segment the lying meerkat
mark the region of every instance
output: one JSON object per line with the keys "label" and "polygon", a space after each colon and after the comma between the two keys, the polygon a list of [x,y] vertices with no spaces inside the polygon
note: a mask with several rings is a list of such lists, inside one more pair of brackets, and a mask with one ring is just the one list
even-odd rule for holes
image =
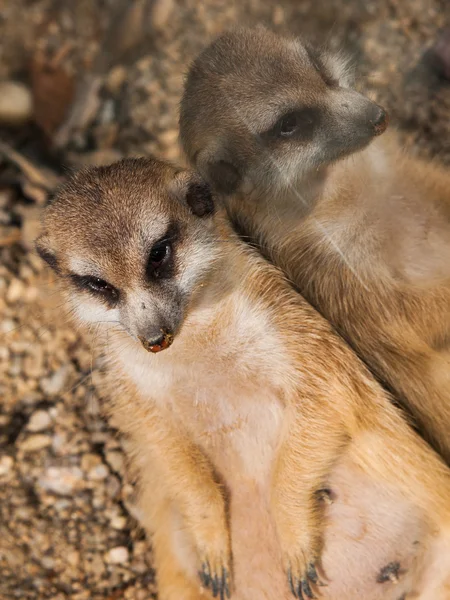
{"label": "lying meerkat", "polygon": [[327,318],[385,384],[411,412],[417,425],[437,450],[450,462],[450,175],[433,164],[421,162],[406,155],[389,134],[369,143],[387,128],[386,111],[351,88],[348,74],[340,59],[317,51],[295,39],[282,37],[262,28],[241,29],[222,35],[195,59],[187,78],[180,111],[181,140],[189,160],[214,187],[229,196],[227,209],[238,230],[261,247],[274,263],[281,267],[309,302]]}
{"label": "lying meerkat", "polygon": [[[326,599],[396,600],[411,592],[423,599],[444,600],[450,561],[450,471],[408,426],[379,385],[332,328],[286,281],[281,273],[235,235],[205,183],[196,175],[152,159],[128,159],[114,165],[80,171],[62,188],[45,211],[42,234],[36,243],[39,254],[58,274],[72,311],[81,323],[107,330],[106,356],[114,398],[109,410],[116,425],[129,437],[129,453],[140,476],[140,503],[145,527],[152,533],[161,600],[194,600],[213,597],[253,600],[286,600],[292,596],[313,599],[321,588]],[[327,508],[322,499],[329,484],[338,498]],[[362,523],[352,517],[358,510],[369,514]],[[328,525],[323,546],[324,512]]]}

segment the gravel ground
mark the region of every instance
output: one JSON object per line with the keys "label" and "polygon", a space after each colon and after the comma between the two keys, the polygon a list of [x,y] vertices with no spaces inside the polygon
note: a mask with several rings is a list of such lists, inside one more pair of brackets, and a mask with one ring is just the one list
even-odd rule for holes
{"label": "gravel ground", "polygon": [[[242,2],[179,0],[152,0],[144,37],[132,49],[126,39],[118,56],[119,36],[106,34],[114,28],[123,3],[118,0],[64,2],[60,0],[0,0],[0,81],[21,80],[34,96],[33,122],[19,127],[0,127],[0,137],[40,166],[61,175],[67,167],[107,162],[121,156],[150,153],[176,161],[182,160],[177,143],[177,113],[184,74],[191,58],[215,35],[232,24],[264,22],[279,30],[289,30],[334,47],[344,46],[355,58],[363,84],[381,102],[388,107],[405,140],[416,152],[450,164],[450,85],[432,52],[442,30],[450,25],[448,0],[342,0],[331,2],[324,0],[248,0]],[[81,335],[71,323],[51,274],[32,251],[32,240],[38,233],[37,217],[47,194],[23,182],[18,169],[0,158],[0,598],[147,599],[156,597],[150,549],[135,517],[132,481],[127,480],[121,440],[101,417],[103,372],[91,347],[101,349],[104,340]],[[50,141],[65,117],[76,86],[90,71],[96,74],[99,92],[90,118],[56,152]],[[4,110],[0,101],[0,123],[7,121]],[[108,49],[107,55],[96,58],[98,48]]]}

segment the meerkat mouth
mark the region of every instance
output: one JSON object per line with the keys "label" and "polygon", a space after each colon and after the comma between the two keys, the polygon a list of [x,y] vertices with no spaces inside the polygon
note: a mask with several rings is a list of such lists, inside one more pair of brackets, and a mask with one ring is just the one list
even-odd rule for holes
{"label": "meerkat mouth", "polygon": [[166,349],[170,347],[174,339],[174,335],[170,333],[166,332],[162,332],[161,337],[156,340],[151,341],[147,340],[141,336],[138,337],[144,348],[146,350],[149,352],[156,353]]}

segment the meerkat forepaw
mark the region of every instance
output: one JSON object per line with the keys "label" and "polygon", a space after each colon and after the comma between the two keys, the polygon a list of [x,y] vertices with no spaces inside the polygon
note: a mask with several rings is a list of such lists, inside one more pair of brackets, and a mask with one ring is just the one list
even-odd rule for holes
{"label": "meerkat forepaw", "polygon": [[305,554],[301,552],[286,557],[284,561],[289,585],[291,591],[294,597],[300,600],[315,600],[321,595],[320,588],[326,585],[323,576],[319,575],[320,568],[318,559],[309,562],[305,560]]}
{"label": "meerkat forepaw", "polygon": [[207,559],[202,562],[202,566],[199,575],[202,585],[211,591],[213,597],[221,600],[225,600],[231,597],[231,579],[229,567],[224,565],[225,561],[221,561],[215,566],[211,566],[211,562]]}

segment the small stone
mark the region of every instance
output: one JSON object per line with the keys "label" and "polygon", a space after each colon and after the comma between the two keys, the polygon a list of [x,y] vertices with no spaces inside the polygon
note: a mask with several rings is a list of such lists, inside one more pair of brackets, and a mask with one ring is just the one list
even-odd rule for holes
{"label": "small stone", "polygon": [[35,434],[37,435],[32,435],[25,439],[19,446],[22,451],[26,452],[30,452],[37,451],[50,446],[52,442],[51,437],[45,435],[39,434]]}
{"label": "small stone", "polygon": [[80,561],[80,553],[76,551],[71,551],[67,556],[67,562],[73,567],[77,567]]}
{"label": "small stone", "polygon": [[42,566],[47,570],[51,570],[54,569],[55,563],[54,559],[48,556],[44,556],[41,561]]}
{"label": "small stone", "polygon": [[39,410],[33,413],[28,423],[27,429],[32,432],[39,432],[44,430],[48,428],[52,422],[52,420],[48,412],[43,410]]}
{"label": "small stone", "polygon": [[152,24],[155,29],[160,31],[163,30],[169,21],[172,12],[174,7],[174,0],[156,0],[153,4],[151,16]]}
{"label": "small stone", "polygon": [[24,123],[31,119],[33,112],[33,104],[32,95],[30,91],[26,86],[19,82],[13,81],[4,81],[0,83],[0,122],[4,124],[13,125],[19,125]]}
{"label": "small stone", "polygon": [[42,346],[38,345],[33,345],[32,352],[25,357],[23,363],[23,370],[25,375],[30,378],[36,378],[42,375],[44,363],[44,354]]}
{"label": "small stone", "polygon": [[129,559],[129,552],[127,548],[123,546],[120,546],[113,548],[107,553],[105,558],[107,563],[116,564],[120,564],[127,563]]}
{"label": "small stone", "polygon": [[125,81],[127,76],[126,68],[122,65],[116,65],[109,73],[106,82],[106,88],[110,93],[115,94],[118,92]]}
{"label": "small stone", "polygon": [[69,372],[69,366],[65,365],[53,373],[50,377],[42,379],[40,383],[41,388],[44,393],[49,396],[55,396],[62,392],[64,387],[66,383]]}
{"label": "small stone", "polygon": [[39,480],[40,486],[47,491],[63,496],[72,494],[75,489],[79,488],[82,482],[83,474],[81,470],[77,467],[50,467],[45,472],[43,476]]}
{"label": "small stone", "polygon": [[4,456],[0,458],[0,477],[7,475],[11,470],[14,464],[14,461],[12,457],[8,456]]}
{"label": "small stone", "polygon": [[81,461],[81,469],[86,472],[101,464],[101,458],[98,454],[87,453],[82,456]]}
{"label": "small stone", "polygon": [[122,453],[115,451],[107,452],[105,457],[107,462],[112,470],[117,473],[123,475],[124,473],[124,458]]}
{"label": "small stone", "polygon": [[178,131],[175,129],[169,129],[161,134],[159,137],[161,143],[166,146],[169,147],[175,144],[177,144],[179,135]]}
{"label": "small stone", "polygon": [[111,525],[114,529],[121,530],[125,529],[127,522],[127,521],[126,517],[118,515],[114,515],[110,522]]}
{"label": "small stone", "polygon": [[88,479],[95,481],[99,481],[103,480],[107,478],[109,474],[109,471],[107,467],[103,464],[99,464],[88,472]]}
{"label": "small stone", "polygon": [[9,304],[13,304],[23,297],[25,291],[25,287],[22,281],[16,278],[13,278],[7,290],[6,299]]}

